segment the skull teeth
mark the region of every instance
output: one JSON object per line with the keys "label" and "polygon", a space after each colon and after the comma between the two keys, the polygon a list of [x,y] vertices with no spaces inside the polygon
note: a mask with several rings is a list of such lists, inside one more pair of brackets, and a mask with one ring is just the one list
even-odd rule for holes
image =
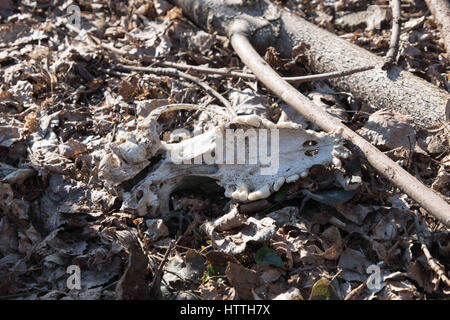
{"label": "skull teeth", "polygon": [[260,189],[253,192],[248,195],[248,200],[253,201],[261,199],[264,199],[270,196],[271,194],[270,190],[270,186],[271,185],[267,184]]}
{"label": "skull teeth", "polygon": [[339,158],[335,157],[334,156],[332,162],[335,167],[337,168],[341,168],[342,166],[342,162]]}
{"label": "skull teeth", "polygon": [[281,186],[282,187],[286,180],[284,177],[281,177],[277,179],[273,184],[273,189],[275,192],[280,190]]}
{"label": "skull teeth", "polygon": [[301,177],[297,174],[293,175],[292,175],[286,178],[286,182],[289,183],[291,183],[296,181]]}
{"label": "skull teeth", "polygon": [[248,198],[248,188],[245,184],[240,186],[231,194],[231,198],[236,199],[234,200],[246,201]]}

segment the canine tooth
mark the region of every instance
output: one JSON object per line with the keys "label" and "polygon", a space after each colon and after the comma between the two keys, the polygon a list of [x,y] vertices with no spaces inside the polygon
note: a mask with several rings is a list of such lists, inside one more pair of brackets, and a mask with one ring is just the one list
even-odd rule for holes
{"label": "canine tooth", "polygon": [[248,188],[245,184],[240,186],[231,194],[231,198],[242,201],[246,201],[248,197]]}
{"label": "canine tooth", "polygon": [[298,174],[294,174],[296,175],[292,175],[286,178],[286,182],[289,183],[297,181],[300,177]]}
{"label": "canine tooth", "polygon": [[283,177],[278,178],[274,183],[273,186],[273,190],[275,191],[279,191],[279,190],[285,182],[287,180]]}
{"label": "canine tooth", "polygon": [[249,194],[248,196],[248,200],[253,201],[266,198],[270,196],[271,195],[270,190],[270,186],[271,185],[267,184],[260,189]]}

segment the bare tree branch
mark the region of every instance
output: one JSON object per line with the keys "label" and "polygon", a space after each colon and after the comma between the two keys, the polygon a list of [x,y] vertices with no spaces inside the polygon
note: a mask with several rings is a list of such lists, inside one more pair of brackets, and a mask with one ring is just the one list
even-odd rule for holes
{"label": "bare tree branch", "polygon": [[196,84],[202,88],[211,96],[219,100],[227,109],[231,116],[236,116],[236,113],[232,107],[229,101],[226,99],[219,93],[207,84],[199,79],[191,75],[185,73],[173,68],[165,68],[157,67],[159,68],[147,67],[131,66],[118,64],[116,67],[123,70],[142,71],[151,73],[163,76],[168,76],[180,78],[190,81]]}
{"label": "bare tree branch", "polygon": [[307,119],[327,132],[337,132],[341,134],[343,138],[349,141],[354,145],[354,149],[367,159],[370,164],[418,203],[432,215],[438,219],[445,225],[450,227],[450,205],[433,191],[427,187],[371,144],[324,110],[315,106],[312,102],[279,76],[259,55],[250,43],[247,37],[248,27],[248,23],[243,20],[237,20],[232,25],[230,31],[231,43],[238,55],[242,60],[256,76],[259,80]]}

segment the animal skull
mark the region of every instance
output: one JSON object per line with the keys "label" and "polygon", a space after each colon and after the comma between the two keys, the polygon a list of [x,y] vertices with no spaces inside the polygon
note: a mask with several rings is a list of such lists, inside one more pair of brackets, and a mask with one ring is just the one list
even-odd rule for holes
{"label": "animal skull", "polygon": [[[114,186],[125,180],[117,173],[122,167],[127,169],[128,179],[140,171],[157,152],[163,153],[163,158],[148,175],[128,192],[124,192],[122,210],[132,211],[142,215],[156,216],[169,211],[169,196],[188,177],[208,177],[217,181],[225,190],[225,196],[240,202],[246,202],[266,198],[281,188],[284,183],[289,183],[308,176],[310,168],[317,165],[341,167],[341,160],[350,156],[337,133],[330,134],[302,129],[302,125],[289,121],[285,115],[275,124],[262,116],[254,114],[241,115],[231,119],[226,119],[221,123],[201,134],[176,143],[166,143],[159,140],[157,132],[157,121],[160,114],[169,108],[173,110],[174,106],[166,106],[154,110],[137,129],[133,137],[121,140],[112,147],[113,154],[109,154],[102,160],[99,170],[99,176]],[[276,163],[276,170],[271,170],[272,163],[268,166],[267,159],[269,155]],[[256,152],[255,144],[265,150]],[[234,143],[234,138],[230,132],[237,136],[238,144]],[[266,155],[265,160],[257,159],[259,155]],[[116,159],[112,166],[110,160],[112,156]],[[233,154],[238,154],[237,161]],[[247,137],[250,143],[245,143]],[[266,138],[270,132],[270,139]]]}

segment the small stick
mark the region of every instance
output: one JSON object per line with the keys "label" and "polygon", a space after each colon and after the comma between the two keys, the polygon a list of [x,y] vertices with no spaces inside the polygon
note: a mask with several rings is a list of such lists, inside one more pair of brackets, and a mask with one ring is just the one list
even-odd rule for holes
{"label": "small stick", "polygon": [[389,49],[385,57],[385,62],[381,69],[387,70],[393,63],[396,59],[398,53],[401,27],[401,11],[400,0],[391,0],[390,4],[392,8],[393,19],[392,26],[391,36]]}
{"label": "small stick", "polygon": [[283,77],[283,81],[284,80],[291,83],[300,83],[312,81],[326,80],[334,78],[342,77],[369,70],[374,69],[374,66],[365,66],[367,67],[362,67],[348,70],[338,71],[326,73],[316,74],[303,76],[293,77]]}
{"label": "small stick", "polygon": [[125,65],[119,64],[115,66],[120,69],[127,70],[148,72],[162,76],[176,77],[185,79],[192,82],[196,84],[205,90],[211,96],[216,98],[226,107],[230,114],[234,117],[236,116],[236,112],[232,107],[229,101],[207,84],[203,82],[199,79],[195,77],[185,73],[173,68],[166,68],[156,67],[158,68],[148,67],[129,66]]}
{"label": "small stick", "polygon": [[168,249],[167,249],[163,258],[159,265],[159,266],[154,275],[154,277],[151,284],[150,285],[150,289],[153,293],[153,297],[157,299],[161,297],[161,294],[160,285],[162,277],[163,269],[167,261],[168,261],[169,255],[174,247],[177,245],[178,241],[179,240],[170,242]]}
{"label": "small stick", "polygon": [[422,234],[417,216],[415,216],[414,219],[419,241],[421,244],[421,248],[431,269],[438,275],[440,280],[444,283],[450,288],[450,281],[441,267],[432,256],[427,247]]}
{"label": "small stick", "polygon": [[364,290],[367,284],[367,280],[363,282],[362,282],[359,286],[355,288],[348,294],[347,295],[344,299],[345,300],[353,300],[357,298]]}
{"label": "small stick", "polygon": [[[202,74],[218,75],[232,77],[237,77],[250,80],[257,80],[256,76],[252,73],[240,72],[222,68],[221,69],[177,63],[168,61],[157,61],[153,58],[146,56],[137,56],[120,49],[114,47],[108,44],[100,43],[101,47],[115,53],[134,58],[139,58],[146,62],[153,63],[158,66],[174,68],[187,71],[193,71]],[[293,83],[302,83],[312,81],[326,80],[350,75],[374,69],[374,66],[367,66],[353,69],[319,74],[301,76],[287,77],[283,77],[284,80]]]}
{"label": "small stick", "polygon": [[259,55],[253,47],[247,37],[248,29],[248,22],[241,20],[237,20],[231,25],[230,32],[231,44],[238,55],[241,59],[264,85],[288,104],[301,114],[308,120],[327,132],[334,132],[341,135],[342,138],[348,141],[353,145],[352,149],[362,156],[366,158],[371,165],[390,181],[402,190],[431,214],[438,219],[445,225],[450,228],[450,205],[437,194],[427,187],[370,143],[342,123],[337,119],[329,114],[323,109],[317,107],[309,99],[280,77]]}
{"label": "small stick", "polygon": [[[171,62],[165,61],[160,62],[155,62],[155,64],[160,66],[171,67],[181,70],[199,72],[197,73],[206,74],[217,75],[233,77],[238,77],[244,79],[253,80],[257,80],[256,76],[250,73],[239,72],[225,69],[209,68],[210,67],[197,66],[182,64]],[[374,69],[374,66],[366,66],[368,67],[355,68],[355,69],[332,72],[319,74],[300,76],[290,77],[283,77],[283,79],[291,83],[301,83],[313,81],[326,80],[345,76]]]}
{"label": "small stick", "polygon": [[189,71],[193,71],[201,74],[205,74],[218,75],[232,77],[238,77],[246,79],[254,80],[256,79],[254,75],[249,73],[235,71],[224,68],[212,68],[201,66],[190,65],[177,63],[168,61],[161,61],[159,62],[155,62],[156,65],[166,67],[170,67],[182,70]]}
{"label": "small stick", "polygon": [[450,281],[445,274],[445,273],[435,260],[431,255],[425,243],[422,238],[421,248],[426,258],[428,263],[433,271],[437,272],[436,273],[439,277],[441,281],[445,283],[449,288],[450,286]]}

